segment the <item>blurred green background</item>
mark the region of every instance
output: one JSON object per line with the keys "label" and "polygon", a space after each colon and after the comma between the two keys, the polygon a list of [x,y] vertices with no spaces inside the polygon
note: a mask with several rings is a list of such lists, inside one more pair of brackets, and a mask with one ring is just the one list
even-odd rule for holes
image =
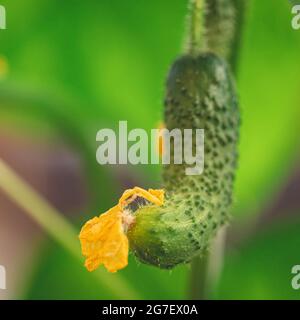
{"label": "blurred green background", "polygon": [[[79,229],[81,224],[89,218],[104,211],[115,203],[123,190],[134,185],[156,188],[160,185],[160,166],[142,166],[100,167],[96,162],[96,131],[104,127],[117,127],[119,120],[127,120],[130,128],[154,129],[162,118],[162,104],[164,93],[164,81],[170,64],[181,52],[185,26],[186,0],[161,1],[115,0],[88,1],[28,0],[16,2],[2,0],[7,12],[7,31],[0,30],[0,56],[7,61],[8,73],[0,83],[0,135],[5,143],[0,144],[0,157],[11,161],[12,166],[23,170],[28,178],[35,173],[34,162],[30,160],[33,155],[42,159],[39,180],[54,186],[39,190],[50,200],[49,190],[57,189],[54,204]],[[290,283],[292,266],[300,263],[300,203],[296,196],[300,193],[299,157],[300,89],[299,66],[300,32],[291,28],[291,8],[288,0],[270,1],[253,0],[248,3],[237,78],[242,116],[239,168],[236,179],[232,225],[229,231],[224,270],[211,298],[272,299],[300,299],[300,291],[293,290]],[[27,227],[22,230],[22,211],[13,216],[2,206],[0,198],[0,214],[2,228],[13,224],[11,231],[2,236],[3,248],[16,241],[15,249],[7,255],[0,251],[0,264],[13,264],[14,273],[9,277],[16,278],[14,288],[9,294],[8,298],[33,299],[101,299],[126,297],[109,291],[95,275],[88,273],[76,259],[50,239],[28,221],[24,222]],[[131,256],[129,266],[115,275],[104,275],[108,277],[121,277],[128,281],[139,298],[178,299],[186,297],[190,266],[181,266],[171,271],[164,271],[139,263]],[[17,161],[9,147],[12,136],[18,150],[20,142],[24,150]],[[25,242],[22,259],[16,260],[19,242]],[[65,165],[60,162],[63,152],[68,154]],[[58,179],[74,166],[74,173]],[[46,159],[51,148],[51,159],[57,164],[53,169],[53,162]],[[31,144],[26,148],[20,137]],[[77,196],[83,199],[78,206]],[[19,224],[17,233],[13,230]]]}

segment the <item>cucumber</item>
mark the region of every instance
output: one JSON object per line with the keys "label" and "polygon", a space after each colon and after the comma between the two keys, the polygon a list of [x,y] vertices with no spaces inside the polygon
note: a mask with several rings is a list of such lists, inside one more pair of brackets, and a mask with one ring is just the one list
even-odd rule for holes
{"label": "cucumber", "polygon": [[166,191],[166,199],[164,205],[160,207],[152,205],[141,206],[135,213],[135,223],[128,232],[131,250],[142,262],[160,267],[169,269],[181,263],[188,263],[194,256],[203,254],[208,249],[210,242],[220,227],[227,223],[230,217],[229,211],[232,200],[233,186],[238,156],[238,145],[240,118],[235,86],[226,62],[212,53],[202,53],[197,56],[185,55],[176,60],[171,69],[167,79],[164,117],[167,129],[204,129],[205,141],[205,159],[203,175],[186,175],[187,164],[176,165],[172,163],[164,166],[163,173],[164,187]]}

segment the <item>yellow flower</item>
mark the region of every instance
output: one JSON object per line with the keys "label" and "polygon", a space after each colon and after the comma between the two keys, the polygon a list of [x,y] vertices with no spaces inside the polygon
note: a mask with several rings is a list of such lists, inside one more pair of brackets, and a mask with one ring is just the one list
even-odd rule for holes
{"label": "yellow flower", "polygon": [[121,197],[118,204],[103,214],[88,221],[83,227],[80,233],[79,238],[81,243],[82,253],[86,258],[85,267],[90,271],[97,269],[102,263],[109,272],[115,272],[127,266],[128,262],[128,257],[129,247],[126,233],[128,229],[134,222],[134,216],[127,210],[124,208],[127,206],[138,197],[142,197],[158,206],[162,205],[164,201],[164,190],[159,190],[149,189],[148,191],[138,187],[126,190]]}

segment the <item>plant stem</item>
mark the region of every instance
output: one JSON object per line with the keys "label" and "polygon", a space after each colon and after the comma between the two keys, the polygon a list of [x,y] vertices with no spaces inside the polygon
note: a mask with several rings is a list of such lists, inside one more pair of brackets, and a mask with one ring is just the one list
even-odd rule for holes
{"label": "plant stem", "polygon": [[[83,259],[80,253],[80,248],[77,233],[71,224],[54,208],[27,183],[20,177],[0,158],[0,188],[12,199],[37,223],[56,241],[61,245],[72,255],[77,259],[82,262]],[[110,275],[102,270],[94,272],[95,274],[102,284],[103,285],[116,296],[122,298],[138,298],[138,296],[134,289],[119,275]]]}
{"label": "plant stem", "polygon": [[227,230],[225,226],[218,231],[218,232],[212,244],[211,249],[210,255],[207,259],[206,284],[206,296],[211,297],[216,286],[219,280],[223,268],[225,251],[226,237]]}
{"label": "plant stem", "polygon": [[225,244],[226,230],[223,226],[219,231],[212,243],[209,253],[202,257],[198,256],[193,259],[191,265],[190,281],[189,292],[189,299],[196,300],[204,300],[211,296],[216,285],[223,268],[223,261],[225,249]]}
{"label": "plant stem", "polygon": [[203,300],[206,298],[206,294],[205,290],[206,286],[206,277],[207,256],[203,257],[198,256],[193,259],[191,265],[190,277],[189,282],[189,287],[188,298],[192,300]]}
{"label": "plant stem", "polygon": [[235,11],[236,13],[235,22],[234,35],[232,43],[231,50],[229,58],[229,64],[231,65],[232,71],[235,76],[237,76],[238,67],[238,63],[240,54],[240,50],[242,35],[244,27],[244,24],[246,12],[246,7],[247,5],[245,0],[234,0]]}
{"label": "plant stem", "polygon": [[190,0],[189,9],[190,13],[188,19],[188,32],[187,37],[186,50],[185,50],[188,54],[195,55],[199,54],[199,53],[204,46],[204,8],[205,0]]}

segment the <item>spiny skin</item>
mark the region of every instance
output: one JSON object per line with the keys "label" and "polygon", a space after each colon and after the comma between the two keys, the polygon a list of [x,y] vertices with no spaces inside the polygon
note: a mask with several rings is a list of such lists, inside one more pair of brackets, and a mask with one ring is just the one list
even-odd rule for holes
{"label": "spiny skin", "polygon": [[164,167],[164,179],[167,196],[166,202],[162,207],[152,206],[145,206],[136,211],[136,222],[128,233],[131,249],[141,261],[164,268],[171,268],[180,263],[188,262],[196,255],[205,252],[211,239],[215,234],[217,229],[228,221],[229,216],[228,210],[232,200],[232,191],[237,159],[237,148],[239,124],[239,112],[233,83],[226,63],[214,55],[207,52],[196,57],[186,56],[179,58],[172,67],[167,82],[167,91],[165,105],[165,122],[168,129],[205,129],[205,165],[203,175],[187,176],[185,172],[186,165],[177,165],[171,164]]}

